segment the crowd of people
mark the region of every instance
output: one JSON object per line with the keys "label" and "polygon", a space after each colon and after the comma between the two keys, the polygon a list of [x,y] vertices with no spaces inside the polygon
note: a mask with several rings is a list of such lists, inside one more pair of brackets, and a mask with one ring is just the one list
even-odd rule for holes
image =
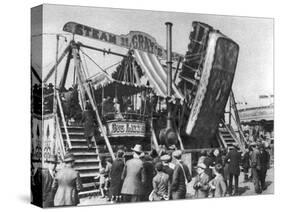
{"label": "crowd of people", "polygon": [[[124,157],[124,153],[121,149],[117,153],[117,158],[110,166],[106,166],[106,178],[107,184],[105,187],[101,184],[100,190],[106,188],[106,192],[102,191],[110,202],[129,202],[179,199],[183,199],[191,197],[196,198],[219,197],[240,195],[239,186],[239,176],[242,171],[244,175],[244,182],[248,181],[252,181],[254,185],[256,194],[259,194],[267,188],[265,183],[266,173],[270,165],[270,157],[268,149],[261,143],[252,143],[243,154],[239,149],[238,145],[233,145],[233,149],[227,150],[202,151],[195,167],[193,175],[186,164],[182,160],[182,151],[178,150],[171,152],[162,151],[158,154],[153,150],[150,154],[142,152],[140,145],[136,145],[133,149],[133,158],[125,162]],[[192,186],[187,186],[191,183],[192,177],[195,176],[192,182]]]}
{"label": "crowd of people", "polygon": [[[236,195],[240,195],[239,188],[239,181],[240,169],[244,174],[244,181],[252,181],[257,195],[263,192],[267,187],[265,180],[270,161],[270,156],[266,147],[261,143],[253,143],[244,152],[240,152],[238,146],[234,145],[229,151],[222,151],[218,149],[207,151],[202,151],[197,161],[197,165],[191,171],[182,158],[183,151],[179,150],[167,151],[163,148],[159,153],[154,150],[150,152],[144,152],[141,145],[136,145],[131,149],[133,153],[132,158],[125,161],[125,153],[121,148],[117,151],[115,161],[107,157],[105,165],[101,167],[100,172],[95,178],[99,180],[100,198],[106,198],[110,203],[149,201],[172,200],[191,198],[197,198],[220,197]],[[52,157],[45,161],[46,167],[37,170],[32,179],[33,191],[33,197],[40,197],[39,193],[43,193],[42,199],[34,199],[34,201],[41,201],[45,207],[72,205],[80,204],[78,194],[82,188],[79,173],[73,169],[74,161],[74,156],[68,152],[64,159],[64,166],[56,173],[55,173],[57,161]]]}

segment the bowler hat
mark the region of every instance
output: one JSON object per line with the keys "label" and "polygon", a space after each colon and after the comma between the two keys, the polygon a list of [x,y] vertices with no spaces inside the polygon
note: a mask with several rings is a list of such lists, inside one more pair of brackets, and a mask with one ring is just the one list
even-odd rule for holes
{"label": "bowler hat", "polygon": [[71,153],[67,153],[64,158],[64,162],[66,163],[69,162],[73,162],[75,160],[72,154]]}
{"label": "bowler hat", "polygon": [[139,144],[137,144],[133,147],[135,148],[130,149],[137,153],[142,153],[143,151],[142,150],[142,146]]}

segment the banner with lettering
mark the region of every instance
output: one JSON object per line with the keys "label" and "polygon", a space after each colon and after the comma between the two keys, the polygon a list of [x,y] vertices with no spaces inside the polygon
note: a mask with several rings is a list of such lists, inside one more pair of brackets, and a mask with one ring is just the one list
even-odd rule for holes
{"label": "banner with lettering", "polygon": [[[166,50],[162,46],[157,43],[155,38],[146,33],[138,31],[131,31],[126,35],[118,35],[104,31],[77,23],[73,22],[69,22],[64,25],[63,30],[64,31],[74,34],[94,39],[129,49],[136,49],[150,53],[155,55],[163,59],[166,59]],[[172,59],[177,59],[184,56],[174,52],[172,54]]]}
{"label": "banner with lettering", "polygon": [[145,124],[144,122],[140,122],[134,121],[135,122],[123,121],[111,121],[113,122],[108,122],[107,125],[108,137],[131,137],[129,136],[138,137],[144,137],[145,135]]}

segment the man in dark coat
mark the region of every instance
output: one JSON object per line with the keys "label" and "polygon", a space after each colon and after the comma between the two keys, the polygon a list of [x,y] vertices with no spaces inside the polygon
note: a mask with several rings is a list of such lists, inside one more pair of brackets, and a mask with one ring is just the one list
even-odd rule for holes
{"label": "man in dark coat", "polygon": [[192,178],[188,168],[187,165],[184,164],[181,159],[182,153],[180,150],[175,150],[172,155],[174,158],[176,162],[176,165],[173,174],[173,178],[171,188],[172,195],[173,199],[184,199],[186,196],[186,189],[187,183],[189,183],[190,182]]}
{"label": "man in dark coat", "polygon": [[121,200],[121,195],[122,181],[121,177],[122,177],[123,170],[125,165],[123,155],[124,157],[124,153],[122,150],[118,150],[117,153],[117,157],[113,162],[111,169],[110,176],[111,182],[110,187],[111,201],[113,202],[117,202]]}
{"label": "man in dark coat", "polygon": [[144,155],[143,159],[142,157],[143,162],[144,180],[143,188],[144,190],[144,194],[142,199],[143,201],[147,201],[149,200],[149,196],[151,192],[153,189],[153,185],[152,180],[153,182],[153,178],[155,175],[155,171],[154,166],[152,162],[152,158],[148,155]]}
{"label": "man in dark coat", "polygon": [[52,190],[52,186],[54,179],[55,175],[55,171],[57,162],[57,158],[55,156],[51,155],[45,162],[45,164],[46,168],[39,168],[35,174],[34,177],[35,184],[42,188],[40,189],[42,193],[38,195],[42,195],[42,207],[45,208],[50,207],[54,207],[54,191]]}
{"label": "man in dark coat", "polygon": [[234,176],[235,186],[234,191],[234,195],[238,195],[238,185],[239,181],[240,169],[241,155],[238,151],[238,145],[232,145],[235,147],[227,154],[226,159],[228,162],[229,160],[229,194],[232,195],[233,187],[233,178]]}
{"label": "man in dark coat", "polygon": [[259,171],[258,169],[259,180],[261,185],[261,189],[264,190],[266,189],[265,179],[266,177],[267,170],[269,167],[270,158],[269,154],[265,149],[264,145],[262,144],[260,144],[259,147],[260,154],[259,167],[258,165]]}
{"label": "man in dark coat", "polygon": [[127,161],[124,168],[122,175],[122,179],[124,180],[122,188],[121,193],[124,197],[125,202],[136,202],[141,201],[141,197],[143,196],[144,192],[143,188],[144,178],[143,163],[140,157],[143,153],[142,148],[142,146],[137,144],[132,150],[134,151],[133,158]]}

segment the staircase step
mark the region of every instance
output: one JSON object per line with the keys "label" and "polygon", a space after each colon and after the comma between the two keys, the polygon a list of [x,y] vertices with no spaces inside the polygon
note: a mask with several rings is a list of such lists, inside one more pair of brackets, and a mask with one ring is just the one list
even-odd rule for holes
{"label": "staircase step", "polygon": [[86,163],[89,162],[90,163],[101,162],[97,159],[75,159],[75,161],[76,165],[78,163]]}
{"label": "staircase step", "polygon": [[97,156],[99,155],[95,152],[73,152],[72,154],[75,156],[81,156],[79,155],[84,156]]}
{"label": "staircase step", "polygon": [[94,178],[95,177],[97,176],[97,172],[91,172],[87,173],[79,173],[81,178],[90,177]]}
{"label": "staircase step", "polygon": [[[70,137],[73,136],[84,136],[84,132],[68,132],[68,133]],[[64,132],[62,132],[62,135],[66,135],[66,133]]]}
{"label": "staircase step", "polygon": [[94,183],[96,182],[93,182],[89,183],[83,183],[83,189],[86,188],[95,187],[93,188],[98,188],[99,187],[99,183],[98,182]]}
{"label": "staircase step", "polygon": [[80,198],[92,195],[100,193],[100,190],[99,189],[96,189],[92,190],[79,192],[79,196]]}
{"label": "staircase step", "polygon": [[99,169],[99,166],[91,166],[87,165],[89,166],[86,165],[84,166],[75,166],[75,170],[81,171],[82,170],[92,170]]}

